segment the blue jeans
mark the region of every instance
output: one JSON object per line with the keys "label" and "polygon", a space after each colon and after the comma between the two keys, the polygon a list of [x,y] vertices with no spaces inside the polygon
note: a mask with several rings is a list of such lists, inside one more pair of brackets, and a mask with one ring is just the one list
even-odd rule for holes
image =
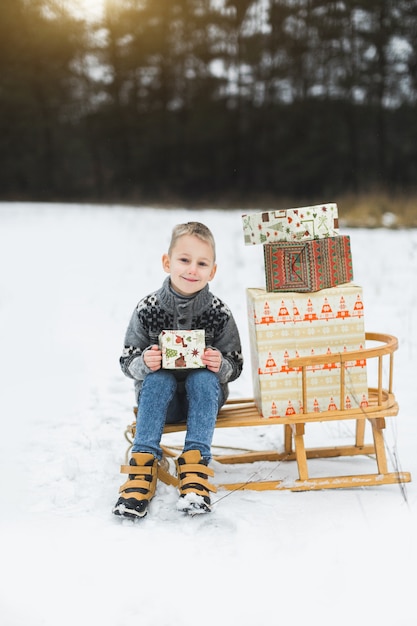
{"label": "blue jeans", "polygon": [[178,382],[173,373],[168,370],[161,369],[147,375],[143,382],[139,398],[135,437],[133,443],[132,452],[149,452],[159,459],[163,458],[160,442],[165,424],[183,421],[187,422],[184,452],[190,450],[199,450],[204,460],[209,461],[211,457],[211,445],[218,412],[224,402],[223,393],[217,376],[212,372],[206,369],[200,369],[190,370],[185,380],[185,388],[183,393],[178,391]]}

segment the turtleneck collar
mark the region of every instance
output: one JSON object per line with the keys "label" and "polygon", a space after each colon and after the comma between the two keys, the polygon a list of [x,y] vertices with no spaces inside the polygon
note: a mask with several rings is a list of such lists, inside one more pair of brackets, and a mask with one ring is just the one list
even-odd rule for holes
{"label": "turtleneck collar", "polygon": [[170,277],[166,277],[162,286],[157,293],[159,299],[163,307],[172,312],[174,316],[174,322],[177,328],[185,328],[190,327],[193,318],[199,316],[206,310],[210,303],[212,297],[207,284],[203,289],[189,297],[180,295],[172,288],[171,284]]}
{"label": "turtleneck collar", "polygon": [[172,283],[169,277],[168,278],[168,283],[169,289],[174,296],[179,299],[189,301],[187,300],[191,300],[197,296],[199,292],[193,294],[187,295],[181,294],[179,293],[173,288]]}

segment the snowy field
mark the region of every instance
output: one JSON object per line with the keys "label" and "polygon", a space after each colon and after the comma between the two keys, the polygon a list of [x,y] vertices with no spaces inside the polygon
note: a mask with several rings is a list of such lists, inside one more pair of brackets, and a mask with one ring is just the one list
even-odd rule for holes
{"label": "snowy field", "polygon": [[[0,280],[1,392],[0,396],[1,556],[0,618],[2,626],[127,626],[133,624],[156,626],[293,624],[411,626],[416,622],[415,578],[417,511],[417,230],[340,230],[351,237],[355,281],[364,288],[366,330],[395,334],[401,346],[395,356],[394,389],[400,405],[399,417],[387,419],[386,437],[390,468],[412,472],[413,482],[403,485],[299,493],[242,491],[218,493],[212,514],[187,519],[175,510],[175,488],[160,484],[147,518],[137,525],[110,515],[123,477],[118,472],[128,446],[122,432],[132,420],[133,388],[118,366],[126,325],[138,299],[161,284],[165,276],[160,261],[175,223],[197,219],[206,223],[215,233],[218,251],[218,272],[210,287],[231,306],[241,332],[246,366],[241,378],[230,386],[232,397],[252,396],[245,289],[264,285],[262,248],[244,246],[240,211],[155,210],[102,206],[4,203],[0,205]],[[282,428],[259,428],[215,433],[215,443],[256,448],[273,445]],[[353,442],[354,422],[318,424],[314,434],[324,446]],[[368,458],[316,460],[314,468],[327,474],[340,467],[344,473],[373,472],[376,465]],[[257,477],[275,472],[278,477],[297,475],[294,464],[262,464],[257,469]],[[226,470],[214,463],[217,481]]]}

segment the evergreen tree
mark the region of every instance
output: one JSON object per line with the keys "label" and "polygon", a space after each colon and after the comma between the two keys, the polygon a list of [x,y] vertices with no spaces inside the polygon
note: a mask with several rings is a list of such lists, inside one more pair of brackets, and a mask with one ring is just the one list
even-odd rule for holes
{"label": "evergreen tree", "polygon": [[2,125],[1,139],[2,145],[0,157],[5,164],[5,175],[2,182],[3,192],[33,193],[45,197],[59,193],[66,176],[64,136],[62,132],[64,124],[70,124],[74,114],[74,104],[77,98],[77,73],[74,64],[81,41],[82,28],[62,7],[58,1],[32,0],[4,0],[1,6],[1,43],[2,47],[0,104]]}

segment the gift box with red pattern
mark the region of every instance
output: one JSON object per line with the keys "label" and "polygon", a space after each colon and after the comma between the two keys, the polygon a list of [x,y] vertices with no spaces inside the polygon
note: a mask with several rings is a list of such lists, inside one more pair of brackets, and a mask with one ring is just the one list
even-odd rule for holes
{"label": "gift box with red pattern", "polygon": [[283,292],[287,291],[312,292],[350,282],[353,278],[353,271],[350,241],[350,236],[341,235],[327,238],[296,242],[279,242],[264,244],[264,257],[266,284],[267,292]]}

